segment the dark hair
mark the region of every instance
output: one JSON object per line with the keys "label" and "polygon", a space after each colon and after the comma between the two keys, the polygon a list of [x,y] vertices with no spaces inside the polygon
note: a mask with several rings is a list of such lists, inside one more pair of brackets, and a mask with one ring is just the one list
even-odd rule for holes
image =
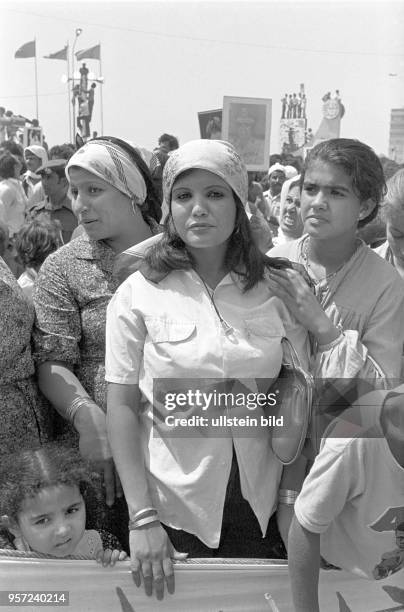
{"label": "dark hair", "polygon": [[49,151],[49,159],[62,159],[69,160],[76,151],[75,145],[69,143],[65,143],[61,145],[56,145],[52,147]]}
{"label": "dark hair", "polygon": [[376,205],[368,216],[358,221],[358,227],[362,227],[374,219],[377,215],[380,203],[386,191],[386,187],[382,165],[378,157],[371,147],[355,139],[336,138],[319,143],[310,150],[306,158],[302,174],[301,181],[303,185],[305,173],[313,162],[318,160],[341,167],[351,178],[354,190],[362,202],[371,199]]}
{"label": "dark hair", "polygon": [[128,143],[116,137],[102,136],[92,140],[92,141],[111,142],[125,151],[129,156],[140,172],[145,182],[147,194],[145,202],[139,207],[145,221],[150,225],[150,218],[159,223],[162,215],[161,208],[161,201],[154,186],[149,169],[140,152]]}
{"label": "dark hair", "polygon": [[[236,205],[236,212],[235,225],[232,233],[228,240],[225,258],[225,266],[230,271],[241,275],[244,292],[250,289],[263,279],[266,258],[259,250],[252,237],[249,221],[244,208],[239,198],[232,192]],[[151,246],[145,254],[145,262],[155,271],[166,274],[174,270],[184,270],[192,268],[195,263],[191,253],[187,249],[185,244],[176,231],[172,218],[170,205],[170,210],[165,222],[162,238]],[[193,170],[189,169],[178,175],[177,178]]]}
{"label": "dark hair", "polygon": [[387,182],[387,192],[381,208],[382,219],[386,222],[392,215],[396,211],[404,212],[404,168],[395,173]]}
{"label": "dark hair", "polygon": [[9,230],[7,225],[1,221],[0,222],[0,257],[3,257],[6,251],[6,246],[9,239]]}
{"label": "dark hair", "polygon": [[160,136],[158,140],[158,144],[162,144],[163,142],[167,142],[169,146],[170,151],[174,150],[179,148],[179,144],[178,140],[175,136],[165,133]]}
{"label": "dark hair", "polygon": [[3,142],[2,142],[0,146],[0,149],[2,149],[13,155],[23,158],[24,154],[24,152],[23,147],[22,147],[14,141],[12,140],[7,140]]}
{"label": "dark hair", "polygon": [[44,215],[39,215],[39,217],[24,225],[19,231],[16,238],[15,246],[20,260],[26,266],[38,269],[42,264],[48,255],[57,250],[63,243],[61,232],[62,228],[60,222],[51,220]]}
{"label": "dark hair", "polygon": [[283,163],[282,160],[282,155],[278,154],[271,154],[269,160],[269,165],[271,166],[275,164],[276,163]]}
{"label": "dark hair", "polygon": [[20,163],[13,155],[7,152],[0,157],[0,178],[3,179],[14,178],[15,171],[15,167]]}
{"label": "dark hair", "polygon": [[95,486],[98,476],[90,471],[89,465],[83,461],[77,450],[75,450],[52,443],[41,447],[22,451],[10,455],[2,459],[0,470],[0,520],[7,529],[10,520],[16,521],[22,505],[25,499],[36,496],[42,489],[59,485],[78,486],[81,494],[85,497],[90,494],[99,498],[99,494]]}

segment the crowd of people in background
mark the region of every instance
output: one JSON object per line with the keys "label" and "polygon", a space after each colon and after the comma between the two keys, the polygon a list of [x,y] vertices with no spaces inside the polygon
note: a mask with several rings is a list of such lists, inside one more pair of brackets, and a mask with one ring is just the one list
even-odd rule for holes
{"label": "crowd of people in background", "polygon": [[[404,569],[402,553],[395,565],[371,563],[380,550],[368,537],[357,508],[346,510],[354,495],[381,514],[389,506],[401,509],[392,529],[404,523],[404,431],[400,403],[404,333],[404,168],[354,139],[334,139],[316,145],[305,158],[271,154],[266,172],[248,172],[235,147],[219,140],[198,140],[179,145],[177,137],[164,133],[152,154],[119,138],[100,136],[78,147],[68,143],[46,148],[37,144],[23,148],[13,140],[0,143],[0,546],[58,557],[86,554],[110,566],[129,555],[136,583],[143,577],[146,593],[174,590],[172,560],[193,556],[285,558],[289,549],[295,607],[298,612],[318,610],[319,534],[325,531],[324,561],[376,580]],[[276,381],[281,367],[284,336],[291,341],[303,367],[319,380],[335,382],[319,387],[318,437],[291,467],[283,466],[273,452],[266,432],[249,439],[230,429],[224,440],[201,430],[192,437],[170,438],[154,412],[153,379],[214,381],[226,391],[238,381],[268,379]],[[347,442],[319,445],[323,433],[337,415],[359,401],[365,392],[381,393],[370,410],[372,425],[382,432],[374,446],[362,435],[356,455]],[[63,507],[73,508],[74,521],[41,539],[29,520],[30,512],[46,515],[50,506],[56,516]],[[384,494],[374,494],[365,459],[383,438],[390,456],[377,465],[384,483]],[[91,471],[96,474],[97,503],[86,502]],[[337,539],[344,527],[351,533],[351,542]],[[322,489],[322,500],[316,507],[314,491]]]}

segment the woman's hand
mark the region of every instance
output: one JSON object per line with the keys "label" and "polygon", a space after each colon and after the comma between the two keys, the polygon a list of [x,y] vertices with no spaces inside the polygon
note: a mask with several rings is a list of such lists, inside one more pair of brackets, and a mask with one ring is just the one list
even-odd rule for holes
{"label": "woman's hand", "polygon": [[131,569],[136,586],[140,587],[142,575],[146,594],[151,597],[154,587],[157,599],[162,599],[164,595],[164,581],[166,584],[168,593],[174,593],[175,587],[172,559],[176,559],[183,560],[187,557],[187,553],[180,553],[176,551],[170,541],[166,532],[157,520],[155,523],[146,525],[137,529],[131,530],[129,536],[129,541],[131,556]]}
{"label": "woman's hand", "polygon": [[301,274],[294,269],[270,269],[267,274],[268,286],[274,294],[283,301],[298,321],[309,331],[313,334],[321,345],[328,344],[337,338],[341,333],[339,329],[333,324],[324,311],[322,307]]}
{"label": "woman's hand", "polygon": [[97,563],[101,563],[104,567],[109,566],[113,567],[117,561],[121,561],[127,559],[127,553],[121,549],[121,551],[116,549],[113,550],[109,549],[104,549],[106,550],[101,550],[97,553],[96,558]]}
{"label": "woman's hand", "polygon": [[106,424],[106,415],[99,406],[90,400],[89,402],[79,408],[74,417],[74,425],[79,434],[79,448],[82,456],[93,464],[94,469],[101,474],[102,474],[106,492],[106,505],[112,506],[116,497],[122,497],[123,493],[119,478],[114,466],[111,450],[108,442]]}

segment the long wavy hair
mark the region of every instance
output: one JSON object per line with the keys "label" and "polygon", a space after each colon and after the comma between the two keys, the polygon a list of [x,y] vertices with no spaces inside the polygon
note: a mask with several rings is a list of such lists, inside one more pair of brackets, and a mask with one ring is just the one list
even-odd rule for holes
{"label": "long wavy hair", "polygon": [[[233,190],[233,195],[236,206],[236,217],[233,231],[228,239],[224,264],[228,271],[236,273],[240,276],[244,291],[251,289],[263,278],[265,267],[270,265],[270,259],[260,252],[253,239],[248,218],[243,205]],[[164,231],[161,239],[150,247],[145,256],[145,260],[152,270],[162,274],[167,274],[174,270],[184,270],[193,268],[195,264],[194,258],[177,232],[172,217],[170,204],[169,213],[164,225]]]}

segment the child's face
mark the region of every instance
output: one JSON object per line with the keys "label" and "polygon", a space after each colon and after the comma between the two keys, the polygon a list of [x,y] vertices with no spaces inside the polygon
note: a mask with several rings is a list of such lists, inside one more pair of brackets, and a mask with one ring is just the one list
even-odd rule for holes
{"label": "child's face", "polygon": [[308,168],[305,175],[301,199],[301,212],[305,231],[314,238],[321,239],[332,239],[345,235],[349,232],[355,234],[360,215],[362,219],[370,213],[375,204],[371,200],[361,201],[354,190],[351,177],[339,166],[316,160]]}
{"label": "child's face", "polygon": [[14,534],[24,538],[31,550],[61,558],[73,554],[75,549],[82,537],[85,529],[86,514],[84,500],[77,486],[58,485],[58,486],[43,488],[35,497],[25,499],[18,515],[18,528],[12,530]]}

